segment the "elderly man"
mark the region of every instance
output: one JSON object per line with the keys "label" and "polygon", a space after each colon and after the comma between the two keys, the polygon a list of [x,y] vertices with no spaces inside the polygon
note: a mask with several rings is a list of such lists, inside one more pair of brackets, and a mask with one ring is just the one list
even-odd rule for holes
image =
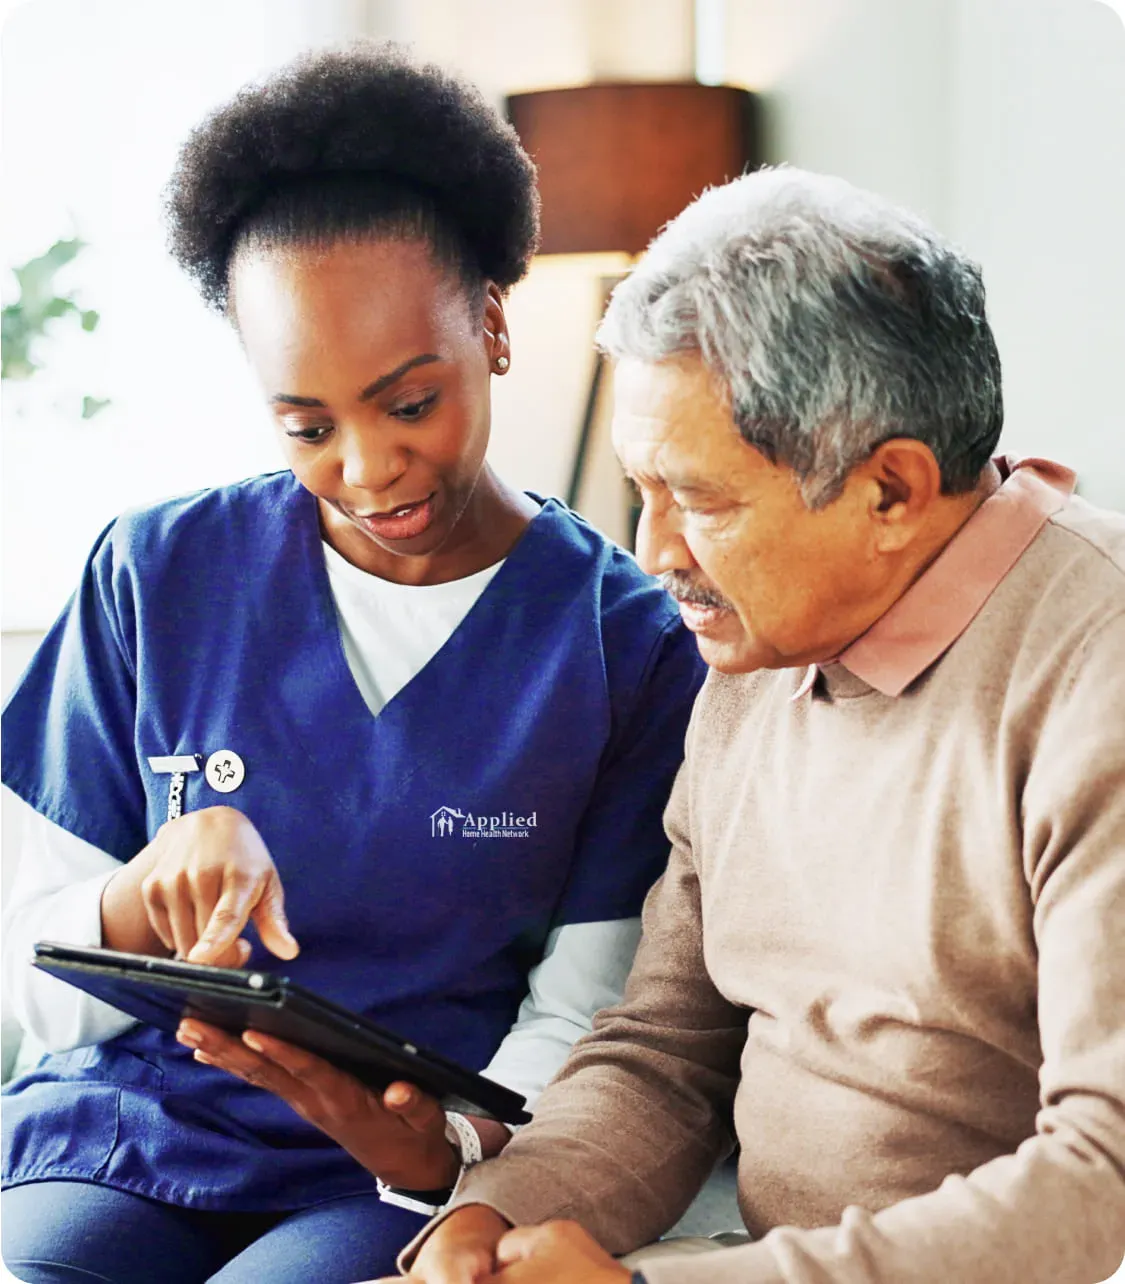
{"label": "elderly man", "polygon": [[666,815],[671,865],[646,902],[643,940],[623,1004],[601,1016],[505,1154],[465,1174],[452,1210],[406,1257],[426,1284],[628,1282],[631,1267],[613,1261],[672,1226],[736,1135],[741,1209],[752,1243],[688,1257],[668,1246],[635,1264],[647,1284],[1091,1284],[1112,1274],[1125,1253],[1125,521],[1072,497],[1073,474],[1045,461],[991,461],[1002,419],[999,365],[977,267],[917,219],[844,183],[785,169],[755,174],[707,193],[666,229],[613,299],[600,339],[617,361],[614,444],[644,500],[638,555],[677,598],[711,671],[694,713],[683,767]]}

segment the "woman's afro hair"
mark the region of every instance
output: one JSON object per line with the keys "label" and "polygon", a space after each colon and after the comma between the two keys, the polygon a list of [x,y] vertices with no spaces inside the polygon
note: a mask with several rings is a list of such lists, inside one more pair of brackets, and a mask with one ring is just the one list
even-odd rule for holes
{"label": "woman's afro hair", "polygon": [[305,54],[260,83],[248,85],[195,129],[184,145],[164,196],[171,254],[197,284],[207,304],[222,312],[227,306],[229,261],[242,236],[252,231],[289,239],[315,241],[384,230],[428,235],[441,260],[455,263],[467,280],[489,279],[505,291],[524,275],[538,238],[538,203],[534,167],[514,133],[474,88],[432,65],[418,66],[396,45],[362,41],[340,49]]}

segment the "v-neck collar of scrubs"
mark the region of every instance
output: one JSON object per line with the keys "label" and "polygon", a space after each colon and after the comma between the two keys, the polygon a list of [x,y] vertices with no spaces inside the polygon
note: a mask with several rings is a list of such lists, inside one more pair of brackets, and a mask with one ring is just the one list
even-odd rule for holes
{"label": "v-neck collar of scrubs", "polygon": [[[578,551],[573,538],[567,539],[565,529],[572,524],[567,511],[557,500],[531,496],[542,505],[487,586],[447,640],[414,677],[375,714],[369,710],[348,665],[322,547],[322,536],[315,498],[295,482],[292,505],[286,516],[295,535],[297,565],[286,581],[293,596],[291,611],[307,613],[295,631],[294,642],[319,657],[317,665],[301,664],[302,690],[288,698],[284,686],[279,694],[288,707],[306,751],[322,770],[327,763],[345,776],[359,746],[377,754],[381,741],[404,739],[411,719],[456,719],[458,687],[474,680],[473,661],[504,634],[533,635],[538,617],[546,623],[560,592],[567,593],[575,568],[566,550]],[[310,672],[316,689],[309,692]]]}
{"label": "v-neck collar of scrubs", "polygon": [[424,667],[449,638],[503,565],[502,559],[470,575],[436,584],[405,585],[383,579],[350,563],[325,540],[321,543],[348,667],[372,715],[376,714]]}

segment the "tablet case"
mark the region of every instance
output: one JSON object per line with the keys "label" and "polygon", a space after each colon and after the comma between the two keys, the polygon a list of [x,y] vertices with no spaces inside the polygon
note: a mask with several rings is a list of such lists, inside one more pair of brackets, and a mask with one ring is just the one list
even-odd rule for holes
{"label": "tablet case", "polygon": [[283,1039],[316,1054],[378,1091],[397,1080],[409,1081],[440,1100],[444,1108],[489,1117],[512,1125],[529,1121],[524,1097],[435,1053],[416,1046],[362,1016],[341,1007],[282,976],[257,970],[228,969],[97,948],[41,941],[35,945],[34,966],[147,1023],[174,1033],[183,1017],[193,1017],[237,1035],[248,1028]]}

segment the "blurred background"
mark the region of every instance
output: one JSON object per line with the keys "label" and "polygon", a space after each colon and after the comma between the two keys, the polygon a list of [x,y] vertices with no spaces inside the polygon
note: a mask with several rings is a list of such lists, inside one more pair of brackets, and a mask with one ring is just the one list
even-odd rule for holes
{"label": "blurred background", "polygon": [[[921,212],[982,262],[1005,371],[1008,451],[1049,454],[1079,468],[1082,492],[1097,502],[1125,509],[1125,445],[1119,384],[1125,338],[1125,24],[1102,0],[532,0],[478,4],[451,0],[28,0],[10,10],[3,31],[3,246],[6,304],[22,297],[22,310],[6,312],[3,394],[3,686],[9,688],[41,633],[63,606],[98,530],[123,508],[278,466],[268,421],[230,329],[206,310],[163,252],[159,195],[183,136],[210,107],[302,49],[362,34],[394,38],[473,79],[499,108],[512,93],[599,82],[702,81],[743,87],[756,96],[756,161],[785,161],[842,175]],[[513,371],[496,382],[492,460],[507,480],[543,493],[568,493],[592,371],[591,339],[607,279],[629,264],[621,253],[545,255],[510,296]],[[629,541],[628,503],[608,444],[604,395],[592,424],[576,505],[612,536]]]}

